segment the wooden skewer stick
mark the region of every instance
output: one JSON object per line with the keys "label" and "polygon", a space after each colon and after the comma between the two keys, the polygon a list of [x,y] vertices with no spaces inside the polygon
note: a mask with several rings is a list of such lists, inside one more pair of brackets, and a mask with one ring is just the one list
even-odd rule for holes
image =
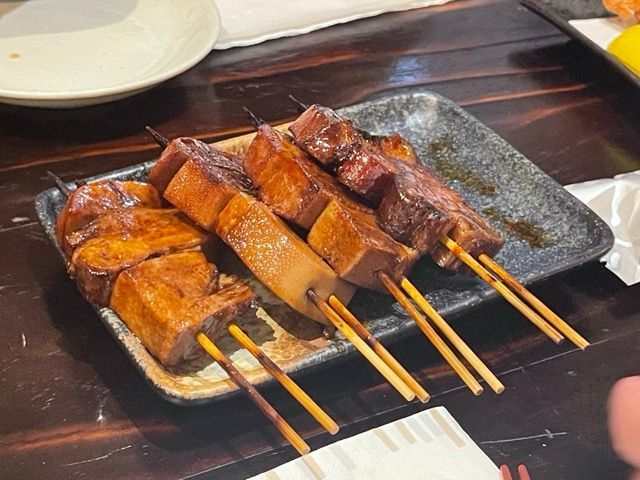
{"label": "wooden skewer stick", "polygon": [[51,171],[47,171],[47,176],[53,181],[55,185],[58,189],[66,198],[70,197],[74,190],[69,187],[60,177]]}
{"label": "wooden skewer stick", "polygon": [[421,309],[435,324],[449,341],[453,344],[460,353],[482,377],[493,390],[498,394],[502,393],[505,388],[498,378],[494,375],[484,363],[459,336],[440,314],[435,309],[406,277],[401,278],[400,286],[405,291]]}
{"label": "wooden skewer stick", "polygon": [[462,362],[457,357],[449,347],[440,337],[434,329],[413,305],[400,289],[386,273],[379,271],[378,277],[388,290],[412,318],[421,330],[439,352],[475,395],[479,395],[483,392],[483,388]]}
{"label": "wooden skewer stick", "polygon": [[308,297],[321,312],[355,347],[385,378],[408,402],[415,398],[415,394],[386,363],[366,344],[327,302],[323,300],[311,289],[307,293]]}
{"label": "wooden skewer stick", "polygon": [[565,339],[556,329],[549,324],[522,301],[502,283],[492,275],[474,258],[454,241],[446,235],[441,238],[441,242],[453,253],[486,282],[496,290],[513,306],[558,345]]}
{"label": "wooden skewer stick", "polygon": [[259,117],[252,111],[247,107],[246,106],[242,106],[242,108],[246,114],[247,114],[250,119],[252,124],[256,130],[262,125],[268,122]]}
{"label": "wooden skewer stick", "polygon": [[150,126],[144,126],[147,131],[153,138],[162,148],[166,148],[169,145],[170,141],[169,139],[161,134]]}
{"label": "wooden skewer stick", "polygon": [[500,265],[486,254],[481,254],[478,259],[483,264],[499,277],[514,291],[530,304],[534,308],[550,323],[578,347],[583,350],[591,344],[577,332],[568,324],[550,309],[519,282]]}
{"label": "wooden skewer stick", "polygon": [[244,333],[235,323],[228,324],[228,331],[246,350],[250,352],[271,375],[278,380],[285,389],[331,434],[336,434],[340,428],[330,416],[305,392],[275,363]]}
{"label": "wooden skewer stick", "polygon": [[230,361],[203,332],[197,332],[195,336],[197,341],[201,346],[225,371],[229,376],[247,395],[253,402],[277,428],[282,434],[301,455],[309,453],[311,448],[308,445],[253,386],[233,365]]}
{"label": "wooden skewer stick", "polygon": [[421,402],[426,403],[430,398],[429,394],[391,354],[377,339],[374,335],[369,332],[366,328],[347,308],[338,298],[333,295],[328,298],[329,304],[355,332],[361,338],[367,342],[374,351],[409,387],[416,395]]}
{"label": "wooden skewer stick", "polygon": [[291,101],[297,106],[299,113],[303,113],[306,109],[307,111],[308,106],[293,96],[294,95],[289,94],[288,97],[290,101]]}

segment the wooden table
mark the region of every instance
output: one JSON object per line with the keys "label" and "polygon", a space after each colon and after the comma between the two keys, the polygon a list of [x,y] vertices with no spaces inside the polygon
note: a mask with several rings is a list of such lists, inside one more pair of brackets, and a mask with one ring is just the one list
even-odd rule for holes
{"label": "wooden table", "polygon": [[[386,15],[252,47],[212,53],[192,70],[140,96],[103,106],[63,112],[0,106],[0,369],[0,479],[243,478],[296,457],[294,452],[244,396],[207,407],[186,409],[163,402],[142,380],[69,279],[63,265],[35,219],[34,195],[51,186],[45,170],[53,170],[69,181],[151,159],[159,152],[142,129],[148,123],[170,136],[187,134],[211,141],[249,130],[241,105],[246,105],[271,122],[293,117],[295,109],[284,101],[287,94],[337,107],[400,89],[427,88],[453,99],[500,134],[563,185],[640,169],[640,94],[582,47],[513,1],[461,0],[447,6]],[[585,353],[553,345],[501,300],[454,319],[456,328],[501,377],[507,388],[505,394],[473,397],[420,337],[414,336],[390,345],[399,358],[435,395],[429,406],[444,405],[497,464],[526,462],[534,479],[624,479],[629,470],[612,453],[606,430],[606,396],[614,380],[640,370],[640,286],[627,287],[597,262],[535,286],[534,291],[595,344]],[[304,388],[333,414],[342,427],[340,439],[426,408],[421,404],[407,404],[360,358],[355,358],[299,380]],[[332,441],[292,399],[275,387],[264,392],[316,449]]]}

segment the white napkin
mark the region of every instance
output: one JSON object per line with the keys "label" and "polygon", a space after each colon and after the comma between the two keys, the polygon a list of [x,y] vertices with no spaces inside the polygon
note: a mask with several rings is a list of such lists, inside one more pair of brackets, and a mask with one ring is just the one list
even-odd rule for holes
{"label": "white napkin", "polygon": [[635,21],[626,22],[618,17],[607,17],[603,18],[583,19],[569,20],[569,24],[571,25],[605,51],[610,43],[626,29],[635,23]]}
{"label": "white napkin", "polygon": [[568,191],[588,206],[606,222],[613,231],[615,238],[615,243],[612,249],[602,260],[606,261],[606,266],[629,286],[640,282],[640,170],[618,175],[611,179],[604,179],[564,186]]}
{"label": "white napkin", "polygon": [[424,0],[420,1],[394,0],[318,0],[314,1],[304,0],[215,0],[221,14],[222,27],[219,39],[214,48],[220,50],[238,46],[252,45],[271,39],[302,34],[333,25],[392,11],[399,11],[447,3],[452,0]]}
{"label": "white napkin", "polygon": [[499,470],[484,453],[462,429],[444,407],[437,407],[340,441],[320,449],[255,477],[249,480],[380,480],[403,479],[456,480],[497,480],[501,478]]}

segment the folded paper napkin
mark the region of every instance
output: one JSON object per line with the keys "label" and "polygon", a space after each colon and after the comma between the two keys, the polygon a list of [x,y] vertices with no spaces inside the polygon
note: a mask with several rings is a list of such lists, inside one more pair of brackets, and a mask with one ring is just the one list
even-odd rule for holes
{"label": "folded paper napkin", "polygon": [[420,1],[394,0],[330,0],[318,1],[252,0],[215,0],[221,15],[222,27],[219,39],[214,48],[220,50],[238,46],[248,46],[272,39],[306,33],[336,24],[343,23],[392,11],[399,11],[447,3],[452,0],[424,0]]}
{"label": "folded paper napkin", "polygon": [[628,285],[640,282],[640,170],[619,175],[611,179],[603,179],[568,185],[564,188],[588,206],[606,222],[613,231],[615,238],[615,243],[612,249],[602,260],[606,262],[607,267]]}
{"label": "folded paper napkin", "polygon": [[255,477],[250,480],[361,480],[417,479],[421,478],[433,480],[497,480],[501,477],[498,469],[457,423],[444,407],[436,407],[327,446]]}

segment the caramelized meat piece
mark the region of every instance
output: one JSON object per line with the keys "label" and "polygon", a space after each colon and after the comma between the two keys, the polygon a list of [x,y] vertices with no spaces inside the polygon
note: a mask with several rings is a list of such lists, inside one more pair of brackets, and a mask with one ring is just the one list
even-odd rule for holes
{"label": "caramelized meat piece", "polygon": [[341,278],[362,287],[386,291],[376,275],[377,271],[383,271],[396,280],[407,273],[419,256],[418,252],[395,241],[378,227],[375,216],[371,211],[349,208],[333,199],[316,221],[309,232],[307,240],[312,249],[328,262]]}
{"label": "caramelized meat piece", "polygon": [[154,357],[166,366],[172,366],[200,355],[200,350],[194,336],[200,330],[212,338],[216,337],[223,328],[238,315],[248,308],[254,298],[252,291],[246,284],[231,276],[222,275],[218,278],[217,266],[208,262],[201,252],[181,252],[147,260],[122,272],[115,282],[109,306],[114,310]]}
{"label": "caramelized meat piece", "polygon": [[307,297],[307,290],[312,289],[325,301],[332,293],[347,305],[355,291],[356,287],[340,279],[328,265],[278,217],[263,203],[246,194],[240,193],[233,198],[219,215],[215,231],[225,243],[231,247],[253,274],[275,294],[295,310],[312,319],[325,324],[329,323]]}
{"label": "caramelized meat piece", "polygon": [[[383,229],[399,241],[407,241],[412,238],[410,245],[421,251],[430,244],[432,245],[440,230],[445,231],[450,227],[449,220],[456,225],[448,234],[474,257],[484,253],[491,255],[495,254],[503,244],[502,236],[494,230],[483,217],[468,206],[459,194],[445,185],[435,173],[423,165],[404,162],[390,158],[373,151],[367,145],[355,144],[339,150],[336,176],[339,181],[370,201],[377,204],[382,198],[388,196],[378,213],[378,220]],[[435,245],[434,261],[442,267],[459,271],[463,265],[454,255],[439,245]],[[414,206],[412,214],[436,223],[423,225],[424,230],[431,226],[438,227],[436,231],[416,233],[416,223],[404,220],[401,216],[407,212],[406,198],[413,198]],[[416,209],[419,205],[423,208],[420,214]],[[403,231],[399,230],[404,226],[409,230]],[[401,174],[404,178],[396,181]],[[405,189],[401,193],[398,189]]]}
{"label": "caramelized meat piece", "polygon": [[162,153],[160,157],[150,171],[148,177],[149,182],[157,188],[163,194],[172,179],[184,164],[191,159],[197,159],[202,162],[207,163],[212,163],[223,169],[227,170],[230,176],[240,178],[244,176],[242,171],[241,162],[237,157],[227,154],[223,155],[212,147],[205,143],[199,140],[187,137],[181,137],[171,141]]}
{"label": "caramelized meat piece", "polygon": [[395,159],[416,163],[418,159],[415,151],[408,141],[398,133],[387,136],[371,135],[359,129],[350,121],[342,117],[329,108],[314,104],[305,110],[289,127],[297,144],[318,161],[324,165],[331,165],[336,159],[337,149],[361,143],[367,145],[374,151]]}
{"label": "caramelized meat piece", "polygon": [[356,203],[349,199],[350,193],[332,177],[321,169],[307,154],[294,144],[283,134],[266,124],[262,124],[259,128],[256,136],[249,147],[244,160],[245,171],[258,190],[258,197],[275,211],[274,212],[308,231],[332,197],[342,197],[347,202]]}
{"label": "caramelized meat piece", "polygon": [[[128,216],[119,211],[99,218],[100,225],[89,225],[87,235],[78,234],[79,239],[91,237],[94,232],[102,233],[83,242],[74,250],[68,267],[71,277],[76,279],[79,289],[88,301],[103,306],[108,303],[113,282],[122,271],[149,258],[177,251],[198,248],[208,240],[209,236],[204,232],[196,227],[181,213],[176,210],[167,210],[156,215],[142,209],[133,209]],[[121,225],[122,229],[110,227]],[[100,232],[101,226],[105,226],[104,231]]]}
{"label": "caramelized meat piece", "polygon": [[404,173],[398,173],[394,178],[377,210],[378,223],[384,231],[397,241],[406,245],[410,245],[422,254],[429,252],[437,245],[441,237],[449,232],[455,224],[455,220],[443,210],[435,207],[431,200],[437,193],[430,190],[429,187],[419,182],[415,176]]}
{"label": "caramelized meat piece", "polygon": [[160,196],[154,187],[145,183],[130,181],[105,180],[82,185],[72,193],[56,221],[56,232],[59,244],[65,253],[70,247],[66,243],[66,237],[75,231],[90,223],[103,214],[123,209],[142,206],[142,207],[159,208],[161,204]]}
{"label": "caramelized meat piece", "polygon": [[348,303],[355,291],[355,287],[339,279],[333,270],[325,263],[281,220],[263,204],[249,194],[251,182],[246,176],[240,182],[226,170],[205,159],[193,157],[186,161],[171,181],[165,192],[165,198],[183,211],[193,220],[208,230],[213,231],[228,245],[232,248],[243,262],[262,283],[285,302],[297,311],[326,325],[327,321],[307,298],[306,293],[309,288],[314,288],[320,297],[326,299],[333,293],[344,302]]}
{"label": "caramelized meat piece", "polygon": [[[455,227],[447,234],[470,254],[476,258],[483,253],[491,256],[495,255],[504,243],[502,236],[478,213],[469,206],[458,193],[443,184],[439,177],[431,170],[421,165],[400,164],[403,170],[414,177],[421,184],[434,194],[429,199],[435,207],[445,212],[455,221]],[[442,245],[436,245],[432,255],[433,260],[440,266],[444,268],[459,271],[467,271],[462,262],[451,252]]]}
{"label": "caramelized meat piece", "polygon": [[226,159],[220,152],[215,152],[215,155],[207,156],[193,156],[186,161],[171,180],[164,193],[164,197],[172,204],[181,210],[200,226],[207,230],[212,231],[216,219],[219,213],[233,196],[240,191],[251,192],[252,186],[248,177],[243,173],[228,167],[233,161]]}
{"label": "caramelized meat piece", "polygon": [[395,162],[362,143],[357,143],[339,148],[336,153],[337,163],[336,176],[340,182],[372,203],[377,206],[391,184],[398,169]]}
{"label": "caramelized meat piece", "polygon": [[245,157],[245,170],[259,190],[259,198],[278,214],[310,232],[307,238],[309,246],[334,268],[340,277],[354,284],[368,288],[383,288],[375,273],[380,270],[387,272],[394,279],[404,274],[417,258],[416,252],[396,242],[378,227],[373,211],[353,200],[349,192],[332,177],[318,166],[284,135],[265,124],[261,126]]}

